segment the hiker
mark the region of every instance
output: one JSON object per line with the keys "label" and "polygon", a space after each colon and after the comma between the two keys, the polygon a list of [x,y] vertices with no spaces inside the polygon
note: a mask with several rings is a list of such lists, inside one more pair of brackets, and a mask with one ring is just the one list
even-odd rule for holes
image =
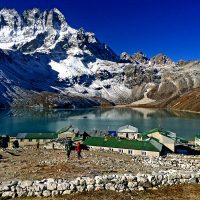
{"label": "hiker", "polygon": [[36,149],[37,150],[39,150],[39,142],[37,142]]}
{"label": "hiker", "polygon": [[8,149],[9,140],[10,142],[10,137],[6,135],[2,135],[4,136],[0,136],[0,148],[3,148],[1,149],[6,150],[7,147]]}
{"label": "hiker", "polygon": [[56,144],[52,143],[52,148],[54,152],[55,150],[55,145]]}
{"label": "hiker", "polygon": [[82,158],[81,153],[81,145],[79,141],[77,144],[76,150],[77,152],[78,159]]}
{"label": "hiker", "polygon": [[70,140],[66,142],[68,143],[65,144],[65,149],[67,152],[67,157],[69,160],[71,152],[72,148],[72,141]]}
{"label": "hiker", "polygon": [[13,141],[13,148],[15,149],[19,148],[19,144],[18,140],[14,140],[16,141]]}

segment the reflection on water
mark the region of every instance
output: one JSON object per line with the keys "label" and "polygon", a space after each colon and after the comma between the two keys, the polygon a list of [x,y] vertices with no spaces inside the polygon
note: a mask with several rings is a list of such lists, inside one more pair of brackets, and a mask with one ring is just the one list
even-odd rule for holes
{"label": "reflection on water", "polygon": [[56,131],[65,126],[71,125],[85,131],[97,129],[98,130],[115,130],[124,125],[129,124],[138,127],[139,131],[143,131],[154,128],[160,127],[176,132],[180,136],[188,138],[192,138],[196,133],[199,133],[200,129],[200,114],[191,113],[183,112],[171,112],[167,110],[161,109],[132,108],[131,108],[93,108],[89,109],[79,109],[75,110],[57,109],[44,110],[42,109],[22,109],[0,110],[0,133],[5,134],[9,134],[13,136],[20,132],[47,132]]}

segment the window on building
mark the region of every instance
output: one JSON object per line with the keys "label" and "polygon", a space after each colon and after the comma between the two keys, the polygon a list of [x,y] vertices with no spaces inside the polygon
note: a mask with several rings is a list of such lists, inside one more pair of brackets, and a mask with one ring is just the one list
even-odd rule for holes
{"label": "window on building", "polygon": [[146,151],[142,151],[142,156],[146,156]]}
{"label": "window on building", "polygon": [[132,154],[132,150],[128,150],[128,154]]}
{"label": "window on building", "polygon": [[23,142],[23,139],[20,139],[21,142]]}
{"label": "window on building", "polygon": [[32,139],[29,139],[29,142],[32,142]]}
{"label": "window on building", "polygon": [[119,149],[119,152],[122,153],[123,153],[123,149]]}

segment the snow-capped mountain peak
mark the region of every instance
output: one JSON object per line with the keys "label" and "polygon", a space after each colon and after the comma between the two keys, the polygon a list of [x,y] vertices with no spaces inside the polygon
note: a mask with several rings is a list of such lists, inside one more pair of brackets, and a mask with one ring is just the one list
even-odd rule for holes
{"label": "snow-capped mountain peak", "polygon": [[[160,54],[149,60],[141,51],[131,56],[124,52],[120,57],[114,53],[112,49],[107,45],[99,41],[93,32],[86,32],[82,27],[78,30],[74,29],[67,23],[63,14],[57,9],[47,10],[43,12],[36,8],[27,10],[20,14],[14,9],[0,9],[0,91],[2,95],[0,97],[0,107],[11,105],[41,105],[54,106],[66,104],[67,106],[78,99],[85,100],[83,106],[93,97],[96,104],[101,97],[113,103],[130,103],[142,99],[145,93],[146,99],[151,98],[159,100],[163,97],[163,92],[167,97],[174,94],[180,94],[188,88],[199,87],[200,83],[198,77],[199,71],[196,63],[189,65],[185,68],[171,61],[167,56]],[[48,102],[46,95],[50,96]],[[193,68],[196,73],[191,73]],[[64,101],[60,96],[64,97]]]}
{"label": "snow-capped mountain peak", "polygon": [[64,33],[66,35],[73,34],[77,31],[70,27],[67,23],[63,14],[56,8],[48,11],[41,12],[39,9],[35,8],[33,9],[24,11],[22,15],[18,14],[16,10],[12,9],[4,9],[0,10],[0,48],[5,49],[14,49],[12,50],[18,49],[24,53],[29,52],[40,52],[44,51],[44,49],[48,50],[57,40],[62,39]]}

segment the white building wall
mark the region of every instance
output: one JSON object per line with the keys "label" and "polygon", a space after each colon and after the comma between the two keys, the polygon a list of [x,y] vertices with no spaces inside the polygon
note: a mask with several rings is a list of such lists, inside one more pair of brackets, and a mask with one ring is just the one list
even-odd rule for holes
{"label": "white building wall", "polygon": [[137,155],[144,156],[155,157],[153,156],[157,157],[160,156],[160,152],[150,151],[137,150],[131,149],[127,149],[113,148],[105,147],[93,146],[89,146],[90,150],[100,150],[111,151],[116,152],[123,153],[131,155]]}
{"label": "white building wall", "polygon": [[125,132],[119,132],[118,131],[117,136],[121,138],[135,139],[139,139],[140,138],[140,134],[139,133]]}
{"label": "white building wall", "polygon": [[172,139],[163,135],[158,132],[153,132],[155,133],[148,134],[148,137],[150,137],[158,139],[160,143],[164,145],[172,151],[174,152],[175,150],[175,141]]}

